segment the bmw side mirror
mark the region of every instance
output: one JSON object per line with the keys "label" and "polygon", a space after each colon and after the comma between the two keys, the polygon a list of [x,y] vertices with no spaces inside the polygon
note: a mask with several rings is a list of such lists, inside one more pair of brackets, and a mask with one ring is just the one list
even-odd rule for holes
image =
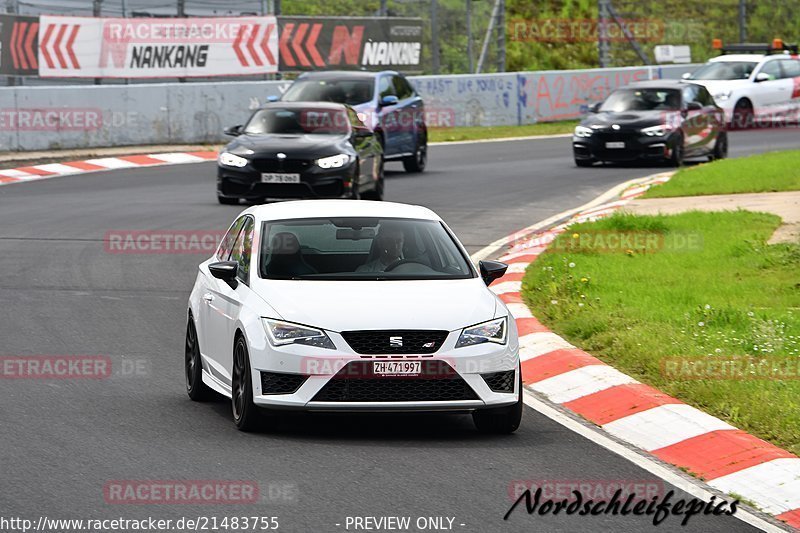
{"label": "bmw side mirror", "polygon": [[279,96],[273,95],[269,95],[271,96],[267,96],[267,101],[270,102],[277,102],[280,98]]}
{"label": "bmw side mirror", "polygon": [[504,263],[495,261],[479,261],[479,267],[480,273],[483,280],[487,286],[497,279],[503,276],[506,272],[508,265]]}
{"label": "bmw side mirror", "polygon": [[223,261],[210,264],[208,266],[210,273],[216,278],[226,282],[234,288],[235,288],[238,283],[237,279],[238,269],[238,263],[234,261]]}
{"label": "bmw side mirror", "polygon": [[235,125],[237,126],[232,126],[227,128],[224,130],[224,134],[231,136],[237,136],[241,135],[242,131],[243,125]]}
{"label": "bmw side mirror", "polygon": [[588,111],[591,113],[598,113],[600,108],[601,102],[597,102],[589,106]]}
{"label": "bmw side mirror", "polygon": [[398,97],[394,95],[386,95],[381,98],[380,102],[381,106],[389,106],[397,104],[399,101]]}

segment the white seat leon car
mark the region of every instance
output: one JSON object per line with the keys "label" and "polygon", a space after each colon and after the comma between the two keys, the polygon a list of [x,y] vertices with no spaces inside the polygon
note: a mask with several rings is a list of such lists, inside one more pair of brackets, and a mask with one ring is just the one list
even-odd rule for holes
{"label": "white seat leon car", "polygon": [[295,409],[314,411],[438,411],[471,412],[478,430],[506,434],[518,429],[523,408],[517,327],[505,304],[486,287],[506,271],[505,264],[483,260],[477,270],[452,232],[438,216],[424,207],[382,202],[334,200],[314,200],[255,206],[243,211],[232,224],[214,256],[201,264],[189,301],[185,353],[186,388],[191,400],[205,399],[214,391],[231,399],[234,423],[242,430],[254,429],[264,411]]}

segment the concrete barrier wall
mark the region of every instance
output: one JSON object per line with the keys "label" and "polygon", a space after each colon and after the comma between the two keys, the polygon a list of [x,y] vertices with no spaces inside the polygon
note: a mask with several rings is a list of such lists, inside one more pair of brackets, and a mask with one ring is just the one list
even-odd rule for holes
{"label": "concrete barrier wall", "polygon": [[[279,81],[138,85],[39,87],[0,87],[0,151],[19,151],[146,144],[211,143],[226,140],[221,130],[226,126],[241,123],[270,96],[281,94],[290,83]],[[589,103],[603,98],[613,88],[638,80],[662,77],[676,78],[695,66],[680,66],[535,72],[475,75],[423,76],[409,78],[425,98],[429,125],[442,127],[515,125],[575,118],[584,113]]]}

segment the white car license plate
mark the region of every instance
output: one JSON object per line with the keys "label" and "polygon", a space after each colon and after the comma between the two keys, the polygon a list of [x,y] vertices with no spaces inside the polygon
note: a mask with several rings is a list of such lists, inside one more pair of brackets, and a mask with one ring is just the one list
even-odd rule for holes
{"label": "white car license plate", "polygon": [[381,376],[413,375],[417,375],[421,373],[421,361],[377,361],[373,363],[373,374]]}
{"label": "white car license plate", "polygon": [[604,146],[608,149],[624,149],[625,147],[625,142],[606,142]]}
{"label": "white car license plate", "polygon": [[261,183],[300,183],[300,173],[262,173],[261,178]]}

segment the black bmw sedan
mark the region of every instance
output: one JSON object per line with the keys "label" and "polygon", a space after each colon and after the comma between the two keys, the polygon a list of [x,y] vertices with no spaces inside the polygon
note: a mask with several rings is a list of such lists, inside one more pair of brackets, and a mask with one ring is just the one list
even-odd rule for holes
{"label": "black bmw sedan", "polygon": [[591,106],[590,113],[575,129],[572,142],[576,166],[590,166],[596,162],[612,161],[661,160],[679,167],[685,158],[707,157],[711,160],[727,157],[728,143],[723,111],[703,86],[674,80],[655,80],[635,83],[613,91],[603,102]]}
{"label": "black bmw sedan", "polygon": [[263,201],[293,198],[360,198],[382,200],[384,190],[383,155],[381,146],[370,129],[361,122],[353,109],[346,105],[327,103],[297,103],[275,102],[255,111],[247,123],[226,129],[224,133],[237,137],[221,151],[218,158],[217,197],[221,204],[237,204],[241,198],[248,201]]}

